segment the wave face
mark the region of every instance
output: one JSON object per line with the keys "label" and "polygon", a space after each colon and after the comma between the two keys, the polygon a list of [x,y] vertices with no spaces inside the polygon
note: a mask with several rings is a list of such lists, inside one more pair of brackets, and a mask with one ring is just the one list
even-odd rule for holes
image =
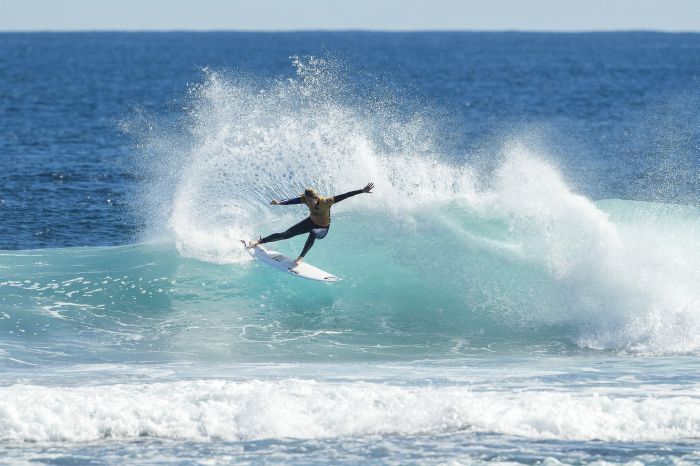
{"label": "wave face", "polygon": [[[189,357],[234,360],[372,359],[446,356],[491,348],[584,348],[651,353],[695,353],[700,347],[700,244],[700,210],[691,207],[616,200],[594,202],[572,192],[546,153],[515,141],[504,144],[486,164],[460,162],[441,153],[434,125],[418,111],[408,115],[382,100],[353,101],[325,62],[296,60],[296,79],[257,84],[209,73],[206,82],[193,88],[189,113],[179,136],[154,130],[142,140],[152,157],[141,159],[140,171],[147,178],[140,207],[150,222],[151,243],[123,247],[6,252],[0,256],[2,313],[0,326],[12,336],[2,342],[6,362],[21,364],[78,357],[97,360]],[[327,287],[288,277],[250,260],[237,239],[282,230],[306,215],[301,207],[270,207],[269,199],[295,196],[309,184],[329,195],[361,187],[369,180],[376,184],[375,194],[358,196],[333,207],[334,220],[329,236],[315,245],[307,260],[344,278],[344,282]],[[301,237],[275,245],[294,256],[305,238]]]}
{"label": "wave face", "polygon": [[[0,281],[2,356],[7,364],[34,364],[39,362],[197,359],[245,361],[274,360],[362,360],[428,357],[448,357],[486,349],[559,351],[576,347],[650,353],[696,353],[698,349],[697,290],[697,245],[691,237],[700,224],[696,208],[622,201],[604,201],[597,204],[562,190],[534,211],[524,197],[512,195],[510,202],[525,205],[520,211],[508,206],[503,194],[482,194],[477,204],[460,198],[412,210],[411,215],[386,221],[388,213],[347,204],[351,209],[336,217],[331,236],[315,245],[309,260],[342,276],[345,281],[328,286],[289,277],[266,266],[231,255],[231,264],[217,264],[181,256],[171,244],[147,244],[115,247],[3,252],[0,257],[4,280]],[[301,237],[280,248],[291,254],[304,242]]]}

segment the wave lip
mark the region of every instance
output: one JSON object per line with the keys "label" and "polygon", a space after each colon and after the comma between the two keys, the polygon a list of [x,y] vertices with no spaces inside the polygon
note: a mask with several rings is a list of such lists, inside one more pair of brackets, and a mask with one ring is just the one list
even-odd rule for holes
{"label": "wave lip", "polygon": [[269,438],[299,438],[308,439],[381,434],[401,434],[438,433],[466,429],[477,432],[492,432],[538,439],[625,441],[678,441],[700,438],[700,399],[689,396],[640,397],[612,394],[530,391],[516,392],[476,391],[464,386],[399,386],[367,382],[337,383],[293,379],[274,381],[195,380],[146,384],[107,385],[75,388],[16,385],[0,389],[0,441],[30,441],[75,442],[114,438],[147,437],[186,440],[251,440]]}

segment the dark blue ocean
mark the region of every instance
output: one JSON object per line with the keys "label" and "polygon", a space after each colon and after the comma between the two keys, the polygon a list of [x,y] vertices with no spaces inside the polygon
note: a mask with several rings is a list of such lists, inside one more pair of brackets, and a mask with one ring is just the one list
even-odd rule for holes
{"label": "dark blue ocean", "polygon": [[[700,34],[628,33],[381,33],[359,32],[247,33],[0,33],[0,464],[511,464],[684,465],[700,462]],[[362,187],[374,181],[375,193],[354,197],[334,207],[331,232],[307,254],[307,261],[343,278],[337,284],[309,282],[253,261],[238,241],[286,229],[307,215],[301,207],[269,206],[270,200],[297,196],[309,185],[330,196]],[[273,245],[294,258],[305,240],[299,237]]]}

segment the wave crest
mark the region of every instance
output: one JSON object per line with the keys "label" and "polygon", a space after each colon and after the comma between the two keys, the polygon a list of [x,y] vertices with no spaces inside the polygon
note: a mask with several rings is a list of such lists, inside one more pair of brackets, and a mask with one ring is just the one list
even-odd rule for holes
{"label": "wave crest", "polygon": [[[180,152],[144,161],[142,169],[163,174],[152,187],[151,199],[170,199],[145,215],[161,227],[166,227],[182,255],[214,263],[236,263],[245,268],[249,260],[237,239],[283,230],[304,216],[303,209],[269,206],[270,199],[297,196],[307,185],[329,195],[375,183],[375,194],[356,197],[333,208],[336,220],[329,237],[315,246],[309,260],[346,278],[356,288],[342,297],[366,318],[369,310],[422,320],[425,313],[445,312],[466,328],[484,320],[506,329],[560,326],[570,329],[575,343],[586,347],[636,351],[691,352],[700,348],[700,276],[699,217],[697,209],[668,205],[621,201],[595,202],[573,192],[551,161],[557,158],[517,137],[490,151],[487,171],[444,149],[439,125],[418,108],[407,111],[387,96],[366,95],[344,82],[338,68],[323,58],[292,59],[297,73],[288,79],[262,81],[208,71],[202,84],[192,87],[188,112],[183,121]],[[159,144],[144,144],[151,150]]]}

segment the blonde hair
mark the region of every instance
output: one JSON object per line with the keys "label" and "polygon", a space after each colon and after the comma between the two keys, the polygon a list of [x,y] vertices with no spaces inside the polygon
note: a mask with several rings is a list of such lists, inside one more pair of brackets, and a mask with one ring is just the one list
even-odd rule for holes
{"label": "blonde hair", "polygon": [[304,191],[304,196],[309,197],[319,198],[320,199],[321,197],[314,188],[307,187]]}

